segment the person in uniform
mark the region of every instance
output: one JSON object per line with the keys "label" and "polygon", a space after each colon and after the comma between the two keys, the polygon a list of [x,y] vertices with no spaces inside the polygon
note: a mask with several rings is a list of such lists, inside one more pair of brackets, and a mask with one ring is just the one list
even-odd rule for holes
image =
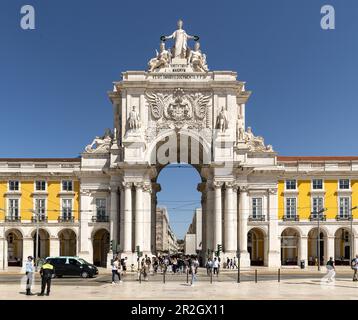
{"label": "person in uniform", "polygon": [[49,260],[45,260],[47,261],[42,265],[40,272],[41,278],[42,279],[41,290],[40,296],[43,296],[45,291],[46,285],[47,287],[46,295],[49,296],[50,292],[51,283],[52,277],[54,273],[54,268],[52,264],[51,264]]}

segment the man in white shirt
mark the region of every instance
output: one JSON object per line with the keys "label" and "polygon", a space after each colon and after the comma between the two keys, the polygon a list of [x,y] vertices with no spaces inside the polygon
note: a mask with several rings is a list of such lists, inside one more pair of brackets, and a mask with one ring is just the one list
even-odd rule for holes
{"label": "man in white shirt", "polygon": [[26,295],[33,295],[31,292],[31,288],[33,279],[34,267],[33,262],[33,258],[32,256],[28,256],[28,260],[27,260],[25,265],[26,279],[27,277],[26,286]]}
{"label": "man in white shirt", "polygon": [[215,256],[213,263],[213,267],[214,275],[215,273],[218,277],[219,266],[219,262],[217,258]]}
{"label": "man in white shirt", "polygon": [[117,256],[114,260],[113,264],[112,265],[112,284],[113,284],[117,283],[115,281],[115,277],[117,274],[120,283],[122,282],[120,274],[120,269],[121,267],[118,259]]}

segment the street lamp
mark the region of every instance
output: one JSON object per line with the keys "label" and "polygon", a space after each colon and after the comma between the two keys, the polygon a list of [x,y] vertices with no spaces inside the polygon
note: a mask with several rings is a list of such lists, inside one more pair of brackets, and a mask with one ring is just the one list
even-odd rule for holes
{"label": "street lamp", "polygon": [[353,259],[354,253],[354,242],[353,225],[353,210],[354,210],[358,209],[358,206],[357,206],[350,208],[350,230],[351,234],[350,241],[350,263]]}
{"label": "street lamp", "polygon": [[37,209],[33,210],[29,210],[36,215],[36,239],[35,256],[35,270],[37,273],[38,269],[38,261],[39,237],[39,210],[35,210]]}
{"label": "street lamp", "polygon": [[317,238],[317,246],[318,264],[318,271],[320,271],[320,238],[320,223],[321,213],[327,211],[327,208],[322,208],[317,212],[313,212],[313,214],[317,214],[317,218],[318,224],[317,228],[318,233]]}

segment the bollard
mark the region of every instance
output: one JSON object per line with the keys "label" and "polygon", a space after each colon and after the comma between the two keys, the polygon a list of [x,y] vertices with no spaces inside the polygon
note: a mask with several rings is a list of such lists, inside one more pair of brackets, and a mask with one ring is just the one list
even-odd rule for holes
{"label": "bollard", "polygon": [[211,269],[210,276],[210,283],[212,284],[213,277],[213,273]]}
{"label": "bollard", "polygon": [[189,271],[187,268],[186,275],[187,275],[186,280],[187,285],[189,281]]}
{"label": "bollard", "polygon": [[280,267],[278,270],[278,282],[280,282]]}
{"label": "bollard", "polygon": [[141,283],[141,272],[139,272],[139,283]]}
{"label": "bollard", "polygon": [[240,283],[240,279],[241,281],[240,276],[240,266],[238,266],[238,270],[237,279],[237,283]]}
{"label": "bollard", "polygon": [[256,284],[258,279],[257,278],[257,269],[255,269],[255,282]]}
{"label": "bollard", "polygon": [[164,269],[163,274],[163,282],[165,285],[165,277],[166,271]]}

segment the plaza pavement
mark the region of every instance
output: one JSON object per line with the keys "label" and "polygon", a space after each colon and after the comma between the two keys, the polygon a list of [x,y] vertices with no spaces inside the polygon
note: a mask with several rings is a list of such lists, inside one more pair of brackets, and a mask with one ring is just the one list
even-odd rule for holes
{"label": "plaza pavement", "polygon": [[[311,274],[309,270],[290,269],[291,277],[280,281],[270,279],[263,281],[244,281],[240,283],[233,281],[220,281],[215,279],[211,285],[203,270],[200,270],[198,280],[193,287],[187,285],[185,277],[179,277],[173,281],[152,281],[150,276],[148,282],[144,281],[140,283],[135,280],[135,275],[131,274],[124,278],[124,282],[113,285],[110,282],[109,273],[100,277],[107,277],[105,281],[99,281],[95,286],[90,283],[95,279],[79,279],[78,285],[74,279],[64,285],[60,282],[53,281],[52,291],[50,297],[29,296],[25,296],[25,284],[23,280],[12,283],[0,283],[0,300],[90,300],[95,299],[104,300],[176,300],[180,299],[221,300],[306,300],[328,300],[332,299],[343,300],[358,300],[358,283],[351,280],[351,270],[347,267],[337,272],[337,279],[331,283],[327,283],[324,278],[325,272]],[[305,278],[299,277],[295,278],[293,271],[307,274]],[[39,293],[39,282],[37,281],[32,288],[34,293]]]}

